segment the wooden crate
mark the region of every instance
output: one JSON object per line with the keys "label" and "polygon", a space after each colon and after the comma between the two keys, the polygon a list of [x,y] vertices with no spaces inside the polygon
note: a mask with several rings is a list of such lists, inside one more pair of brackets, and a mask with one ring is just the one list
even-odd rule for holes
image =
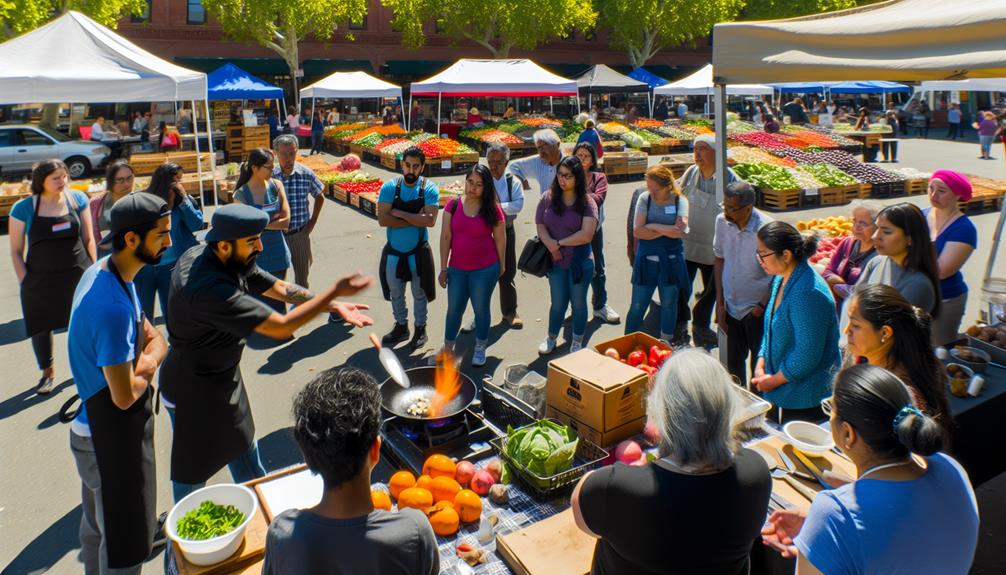
{"label": "wooden crate", "polygon": [[151,153],[147,154],[133,154],[129,159],[130,166],[132,167],[135,175],[140,176],[150,175],[161,165],[167,161],[167,155],[163,153]]}
{"label": "wooden crate", "polygon": [[[195,152],[170,152],[166,154],[166,161],[177,163],[185,172],[196,172],[198,169],[197,156]],[[210,171],[211,166],[210,161],[210,154],[206,152],[199,153],[203,171]]]}
{"label": "wooden crate", "polygon": [[349,201],[349,205],[354,206],[352,207],[360,208],[360,194],[356,193],[349,193],[348,196]]}
{"label": "wooden crate", "polygon": [[872,185],[867,183],[861,183],[859,186],[859,192],[858,199],[866,199],[871,198],[872,194]]}
{"label": "wooden crate", "polygon": [[397,157],[393,155],[387,154],[382,153],[380,157],[380,162],[381,166],[386,168],[392,171],[399,171],[399,161]]}
{"label": "wooden crate", "polygon": [[365,213],[371,215],[376,218],[377,214],[377,196],[372,193],[364,193],[360,194],[355,194],[358,198],[360,210]]}
{"label": "wooden crate", "polygon": [[913,179],[905,181],[905,191],[907,195],[918,195],[927,193],[928,189],[929,181],[928,179]]}
{"label": "wooden crate", "polygon": [[989,195],[980,195],[974,197],[967,202],[958,202],[958,206],[961,211],[966,214],[973,215],[999,211],[1003,197],[1002,195],[995,196]]}
{"label": "wooden crate", "polygon": [[610,153],[606,153],[600,161],[602,171],[607,175],[623,175],[628,174],[629,158],[627,154],[623,152],[614,152]]}
{"label": "wooden crate", "polygon": [[30,194],[26,192],[22,192],[17,194],[6,195],[0,196],[0,218],[4,218],[9,217],[10,212],[14,205],[15,204],[22,199],[29,196]]}
{"label": "wooden crate", "polygon": [[342,187],[337,184],[332,184],[330,187],[330,192],[332,197],[337,201],[344,204],[349,204],[349,195]]}
{"label": "wooden crate", "polygon": [[348,153],[353,153],[362,158],[363,158],[363,151],[364,149],[362,145],[358,144],[348,143]]}
{"label": "wooden crate", "polygon": [[840,205],[850,202],[849,193],[852,192],[858,193],[859,185],[850,185],[848,186],[840,186],[824,188],[819,189],[820,199],[821,206],[832,205]]}
{"label": "wooden crate", "polygon": [[760,189],[759,192],[761,206],[770,210],[777,211],[792,210],[800,207],[803,190],[799,189],[782,190]]}

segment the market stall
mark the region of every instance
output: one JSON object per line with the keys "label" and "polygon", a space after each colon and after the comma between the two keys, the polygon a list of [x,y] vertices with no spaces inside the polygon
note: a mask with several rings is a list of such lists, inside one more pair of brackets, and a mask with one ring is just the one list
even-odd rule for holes
{"label": "market stall", "polygon": [[311,98],[313,116],[316,99],[378,98],[379,99],[396,98],[401,102],[402,94],[401,87],[375,77],[362,71],[336,72],[300,90],[301,99]]}
{"label": "market stall", "polygon": [[[278,117],[284,117],[280,103],[284,96],[283,90],[264,81],[248,73],[231,63],[227,64],[207,74],[209,98],[211,102],[256,100],[275,101]],[[226,128],[225,150],[229,158],[241,158],[253,149],[270,147],[268,125],[249,125],[244,122],[236,126],[230,125],[231,116],[230,109],[226,108],[223,114],[213,119],[219,128]]]}
{"label": "market stall", "polygon": [[647,84],[649,88],[649,102],[650,116],[653,116],[655,104],[655,97],[653,93],[653,89],[667,84],[669,81],[653,74],[644,68],[640,67],[633,70],[626,75],[629,77]]}
{"label": "market stall", "polygon": [[[576,79],[576,83],[580,92],[587,94],[587,106],[591,108],[593,94],[632,93],[649,92],[649,85],[645,82],[621,74],[603,64],[599,64],[592,67]],[[652,105],[651,107],[648,115],[652,115]]]}
{"label": "market stall", "polygon": [[[705,96],[708,102],[714,95],[713,71],[711,63],[707,65],[688,76],[679,80],[654,89],[654,95],[675,96]],[[758,84],[734,84],[727,87],[726,95],[731,96],[735,95],[774,96],[774,90],[770,86]]]}
{"label": "market stall", "polygon": [[473,96],[576,97],[579,91],[576,82],[551,73],[532,61],[524,59],[503,59],[493,60],[461,59],[446,70],[428,79],[411,84],[410,105],[413,97],[437,97],[437,127],[440,134],[441,104],[443,96]]}
{"label": "market stall", "polygon": [[[49,23],[0,45],[0,99],[1,104],[31,103],[53,103],[136,102],[159,101],[190,102],[196,111],[196,101],[203,101],[209,145],[210,174],[215,163],[212,142],[206,75],[179,67],[155,56],[79,12],[69,11]],[[204,172],[203,155],[199,153],[199,138],[196,137],[196,168],[201,180]]]}

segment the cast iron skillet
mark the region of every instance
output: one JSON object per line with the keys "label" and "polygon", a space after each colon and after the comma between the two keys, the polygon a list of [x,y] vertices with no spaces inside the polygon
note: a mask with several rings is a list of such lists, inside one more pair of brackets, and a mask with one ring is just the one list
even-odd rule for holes
{"label": "cast iron skillet", "polygon": [[418,417],[409,414],[407,410],[416,400],[423,398],[432,399],[435,393],[434,382],[434,375],[436,368],[432,366],[422,366],[406,370],[411,382],[410,388],[403,388],[390,378],[385,380],[381,387],[382,399],[382,407],[389,412],[401,418],[419,421],[434,421],[452,416],[465,410],[472,403],[476,396],[476,385],[467,375],[457,372],[461,387],[459,392],[437,417]]}

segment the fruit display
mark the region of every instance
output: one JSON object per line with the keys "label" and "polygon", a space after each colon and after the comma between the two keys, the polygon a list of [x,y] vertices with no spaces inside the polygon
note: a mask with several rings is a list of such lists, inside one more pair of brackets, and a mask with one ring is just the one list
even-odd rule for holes
{"label": "fruit display", "polygon": [[335,139],[342,139],[368,128],[368,124],[357,122],[351,122],[347,123],[341,123],[325,127],[324,133],[326,138]]}
{"label": "fruit display", "polygon": [[830,264],[831,259],[838,247],[846,237],[833,237],[831,238],[823,239],[819,242],[817,252],[808,259],[812,265],[819,266],[818,271],[820,272]]}
{"label": "fruit display", "polygon": [[545,128],[557,128],[562,126],[562,122],[554,119],[527,117],[517,118],[517,122],[529,126],[540,129]]}
{"label": "fruit display", "polygon": [[628,127],[618,122],[601,122],[597,127],[600,131],[606,134],[616,135],[620,136],[630,131]]}
{"label": "fruit display", "polygon": [[662,347],[657,345],[653,345],[647,350],[642,345],[635,348],[624,357],[621,356],[618,350],[612,347],[608,348],[604,351],[604,355],[633,367],[636,367],[646,372],[652,378],[663,364],[673,353],[671,349]]}
{"label": "fruit display", "polygon": [[853,223],[850,217],[843,216],[830,216],[826,218],[816,218],[809,220],[802,220],[797,222],[796,226],[799,231],[811,231],[820,232],[830,238],[840,238],[850,235],[853,227]]}
{"label": "fruit display", "polygon": [[663,126],[665,122],[658,120],[654,120],[650,119],[640,118],[633,124],[633,127],[642,128],[659,128]]}
{"label": "fruit display", "polygon": [[764,149],[772,149],[781,148],[786,145],[771,134],[760,132],[752,132],[741,134],[730,134],[727,138]]}
{"label": "fruit display", "polygon": [[[1006,350],[1006,323],[1001,323],[992,326],[981,324],[977,324],[970,326],[967,330],[967,335],[1000,348]],[[1006,318],[1000,318],[1005,322]]]}
{"label": "fruit display", "polygon": [[664,125],[658,128],[651,128],[651,131],[654,131],[659,134],[673,138],[690,141],[694,139],[695,135],[694,133],[677,127]]}
{"label": "fruit display", "polygon": [[739,163],[732,168],[739,177],[757,187],[778,190],[795,189],[799,187],[793,173],[783,167],[769,164],[757,163]]}
{"label": "fruit display", "polygon": [[474,153],[475,151],[471,147],[451,139],[434,137],[417,143],[418,147],[422,149],[427,158],[444,158],[463,153]]}
{"label": "fruit display", "polygon": [[345,172],[334,170],[330,170],[325,172],[318,172],[317,174],[320,180],[325,184],[337,184],[341,185],[352,182],[357,183],[362,183],[366,182],[379,181],[377,177],[360,170],[356,170]]}
{"label": "fruit display", "polygon": [[508,145],[523,145],[523,140],[512,133],[494,128],[479,128],[477,129],[468,129],[460,131],[459,136],[488,143],[500,143]]}
{"label": "fruit display", "polygon": [[732,165],[739,163],[761,163],[792,167],[798,165],[795,160],[788,158],[777,156],[759,148],[740,145],[728,147],[728,162]]}

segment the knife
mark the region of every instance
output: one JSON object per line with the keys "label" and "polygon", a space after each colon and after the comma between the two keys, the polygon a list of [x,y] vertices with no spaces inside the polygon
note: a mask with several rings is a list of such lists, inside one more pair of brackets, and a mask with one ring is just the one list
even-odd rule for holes
{"label": "knife", "polygon": [[775,448],[784,464],[791,474],[802,479],[814,482],[818,482],[818,479],[802,471],[798,470],[791,458],[780,448]]}
{"label": "knife", "polygon": [[822,471],[806,456],[798,450],[794,450],[794,453],[799,460],[804,464],[814,477],[819,484],[826,489],[831,489],[831,486],[824,480]]}

